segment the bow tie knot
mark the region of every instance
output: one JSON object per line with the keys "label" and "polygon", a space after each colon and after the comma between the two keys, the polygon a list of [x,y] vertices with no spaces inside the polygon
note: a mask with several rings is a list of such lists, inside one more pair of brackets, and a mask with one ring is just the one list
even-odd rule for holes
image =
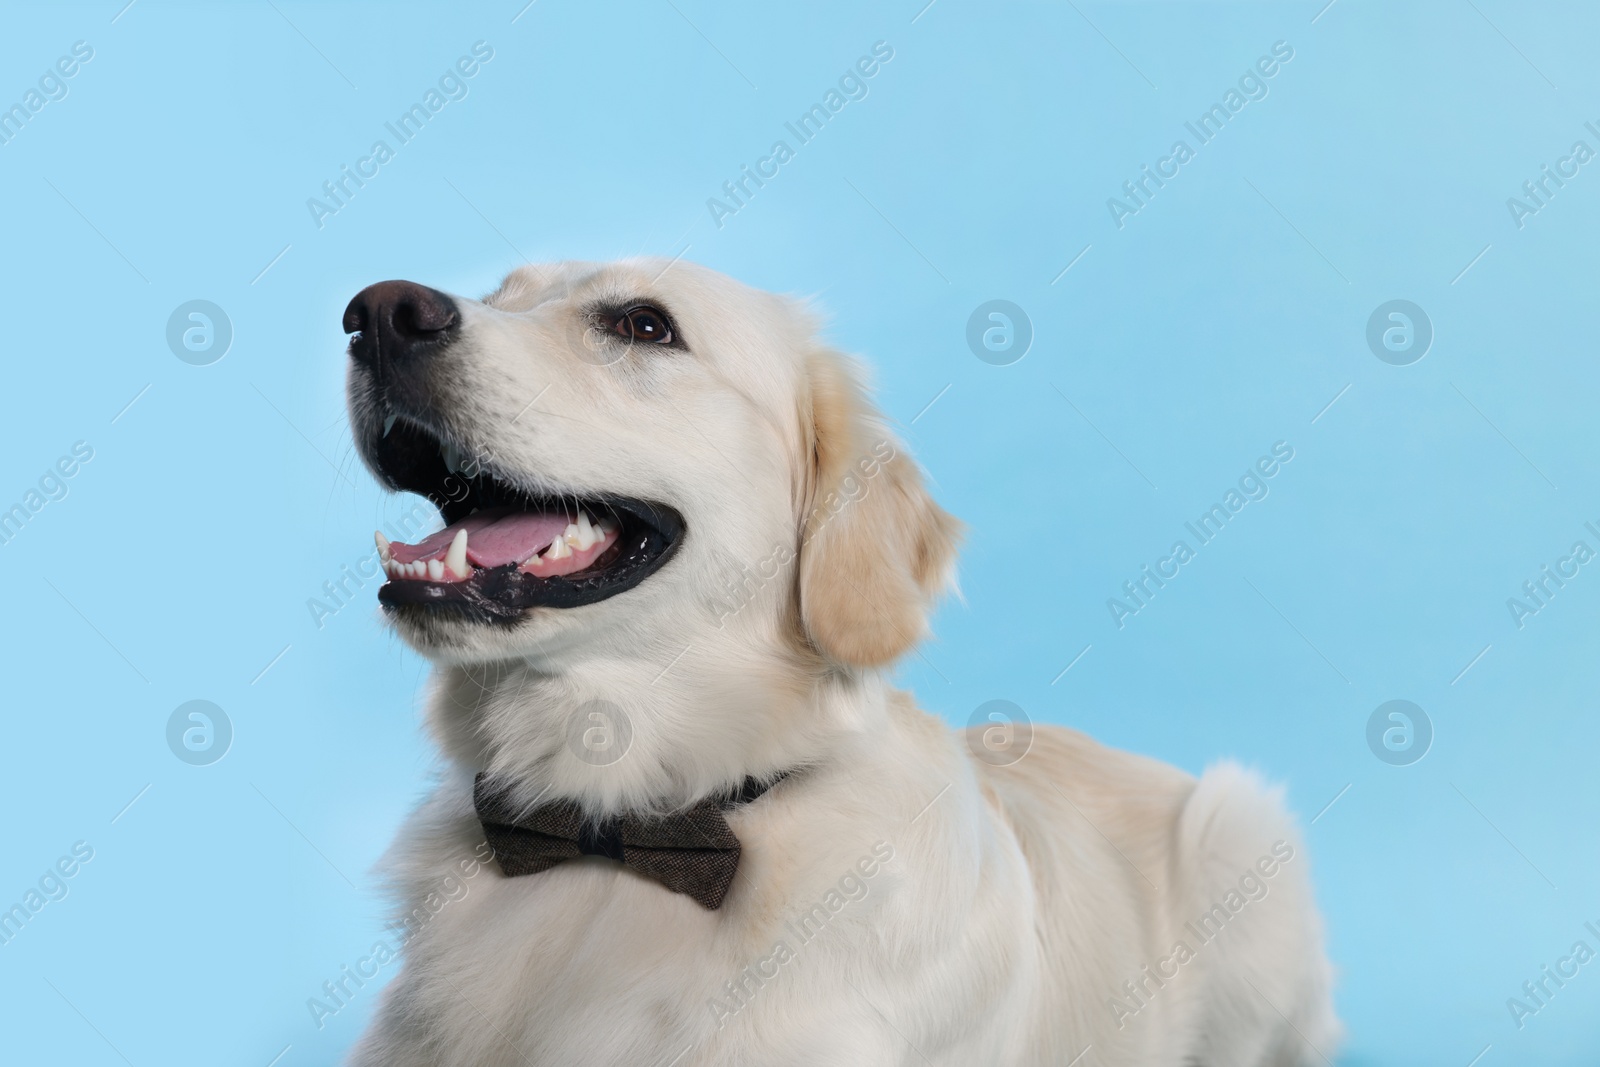
{"label": "bow tie knot", "polygon": [[512,801],[510,791],[480,772],[474,784],[474,804],[487,839],[505,876],[515,877],[543,872],[564,861],[587,855],[611,859],[657,881],[671,891],[688,895],[703,907],[714,911],[722,905],[736,874],[742,847],[723,816],[726,806],[753,801],[773,785],[749,777],[735,799],[708,798],[682,812],[662,817],[624,813],[595,822],[572,801],[560,800],[523,810]]}

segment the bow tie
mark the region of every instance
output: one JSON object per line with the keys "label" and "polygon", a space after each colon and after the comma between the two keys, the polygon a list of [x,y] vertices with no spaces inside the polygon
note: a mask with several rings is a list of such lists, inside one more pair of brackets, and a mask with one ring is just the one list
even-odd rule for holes
{"label": "bow tie", "polygon": [[748,777],[734,798],[707,798],[684,812],[664,817],[623,814],[595,823],[575,803],[561,799],[523,812],[511,799],[510,791],[480,773],[475,778],[474,805],[485,834],[504,875],[512,877],[543,872],[564,861],[585,855],[609,858],[661,883],[671,891],[686,894],[706,909],[719,909],[732,884],[740,858],[741,846],[724,817],[724,808],[753,801],[785,775],[767,784]]}

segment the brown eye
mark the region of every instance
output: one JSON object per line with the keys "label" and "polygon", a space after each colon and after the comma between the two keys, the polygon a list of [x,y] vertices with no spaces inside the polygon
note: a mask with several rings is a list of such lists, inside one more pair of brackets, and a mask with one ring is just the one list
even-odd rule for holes
{"label": "brown eye", "polygon": [[614,323],[612,330],[630,343],[637,342],[660,344],[670,344],[673,340],[672,330],[665,316],[655,308],[647,306],[639,306],[624,312]]}

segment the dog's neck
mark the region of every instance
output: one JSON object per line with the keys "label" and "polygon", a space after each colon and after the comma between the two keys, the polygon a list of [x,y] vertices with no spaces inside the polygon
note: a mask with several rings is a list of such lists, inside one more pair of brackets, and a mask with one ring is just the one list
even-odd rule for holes
{"label": "dog's neck", "polygon": [[835,672],[807,654],[774,655],[771,647],[750,646],[743,655],[735,643],[723,641],[701,651],[665,647],[564,658],[560,665],[522,661],[440,669],[435,677],[429,715],[430,729],[456,770],[468,778],[482,770],[512,783],[524,800],[567,798],[596,813],[681,807],[752,777],[763,779],[824,761],[847,738],[871,731],[883,713],[886,686],[877,671],[861,675]]}

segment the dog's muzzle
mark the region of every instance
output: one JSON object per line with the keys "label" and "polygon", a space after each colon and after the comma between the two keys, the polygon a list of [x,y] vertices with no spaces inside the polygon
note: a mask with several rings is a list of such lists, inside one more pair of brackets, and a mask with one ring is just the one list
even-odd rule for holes
{"label": "dog's muzzle", "polygon": [[666,504],[578,488],[529,489],[539,484],[451,426],[447,384],[458,386],[462,368],[451,363],[471,360],[471,344],[458,344],[464,332],[462,310],[450,295],[413,282],[393,279],[366,287],[351,300],[342,319],[350,338],[352,425],[357,443],[374,474],[392,490],[422,494],[438,507],[445,527],[413,545],[375,533],[380,562],[389,579],[378,592],[385,609],[413,618],[442,612],[479,622],[513,623],[530,609],[583,607],[633,589],[670,559],[685,528],[682,516]]}

